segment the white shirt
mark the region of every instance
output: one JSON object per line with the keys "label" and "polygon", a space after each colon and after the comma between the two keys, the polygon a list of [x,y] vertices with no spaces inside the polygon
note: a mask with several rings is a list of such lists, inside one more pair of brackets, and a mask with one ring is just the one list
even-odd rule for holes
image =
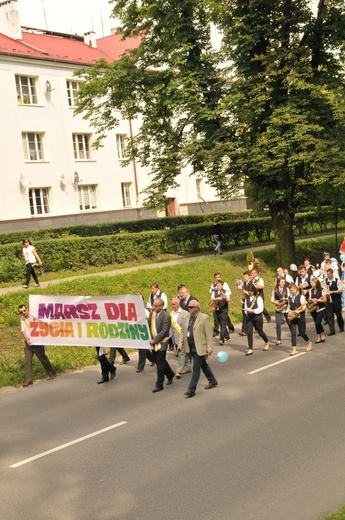
{"label": "white shirt", "polygon": [[35,256],[33,252],[35,250],[34,246],[30,245],[26,246],[28,247],[23,247],[22,251],[25,260],[25,264],[32,263],[36,263],[37,261]]}

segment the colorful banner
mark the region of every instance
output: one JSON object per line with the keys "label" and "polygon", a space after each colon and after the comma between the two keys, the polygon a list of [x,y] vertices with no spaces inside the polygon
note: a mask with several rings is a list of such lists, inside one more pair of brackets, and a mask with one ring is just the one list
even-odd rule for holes
{"label": "colorful banner", "polygon": [[60,296],[30,295],[29,299],[31,343],[36,345],[93,346],[99,346],[137,348],[149,348],[150,332],[143,301],[141,296],[127,295],[99,297],[79,296]]}

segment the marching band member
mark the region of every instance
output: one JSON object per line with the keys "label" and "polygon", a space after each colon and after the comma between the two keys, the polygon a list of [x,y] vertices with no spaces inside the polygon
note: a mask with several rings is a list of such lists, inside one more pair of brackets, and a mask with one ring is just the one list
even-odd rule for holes
{"label": "marching band member", "polygon": [[330,331],[329,336],[335,335],[334,314],[336,314],[338,324],[340,332],[344,332],[344,321],[342,316],[342,312],[341,295],[343,291],[343,286],[341,280],[335,276],[333,271],[330,267],[327,271],[327,277],[324,282],[327,300],[326,305],[328,323]]}
{"label": "marching band member", "polygon": [[250,280],[251,276],[250,271],[244,271],[243,274],[243,280],[236,280],[235,284],[237,289],[242,291],[243,296],[241,300],[242,312],[242,322],[241,333],[238,334],[241,336],[245,336],[246,334],[246,323],[245,302],[245,297],[249,294],[248,291],[248,287],[250,284]]}
{"label": "marching band member", "polygon": [[215,312],[216,314],[217,320],[220,326],[220,339],[219,344],[223,345],[226,340],[230,339],[230,335],[227,328],[228,312],[228,304],[230,300],[230,289],[226,291],[224,288],[224,284],[222,280],[218,280],[216,284],[216,289],[213,293],[213,297],[211,297],[211,301],[216,302],[218,308]]}
{"label": "marching band member", "polygon": [[298,275],[295,283],[302,295],[303,294],[308,300],[309,296],[309,289],[311,288],[309,275],[307,273],[306,266],[305,268],[304,264],[299,266],[298,271]]}
{"label": "marching band member", "polygon": [[310,298],[308,302],[308,309],[314,321],[317,337],[316,343],[324,342],[326,338],[323,327],[322,322],[325,315],[326,309],[325,304],[327,300],[324,289],[322,287],[319,278],[315,278],[311,280],[311,285]]}
{"label": "marching band member", "polygon": [[[251,282],[258,290],[259,296],[261,296],[263,303],[264,301],[264,290],[263,292],[264,287],[264,283],[263,279],[259,275],[258,271],[256,269],[252,269],[251,272]],[[271,317],[269,313],[265,307],[263,309],[263,314],[265,317],[267,322],[270,323],[271,321]]]}
{"label": "marching band member", "polygon": [[307,342],[306,350],[309,351],[312,347],[312,343],[306,333],[306,322],[305,317],[306,301],[304,295],[299,292],[296,284],[291,284],[290,288],[290,295],[288,298],[288,324],[290,328],[291,333],[292,351],[289,356],[297,355],[297,328],[300,336]]}
{"label": "marching band member", "polygon": [[285,278],[280,278],[278,277],[276,285],[272,292],[271,301],[276,307],[275,310],[276,330],[277,340],[276,346],[281,345],[281,328],[283,320],[287,313],[289,291],[287,287],[287,282]]}
{"label": "marching band member", "polygon": [[264,305],[263,300],[259,293],[258,289],[252,284],[248,286],[248,294],[245,298],[246,327],[248,345],[248,349],[245,355],[248,356],[253,354],[253,327],[258,332],[259,336],[263,339],[265,343],[263,351],[268,351],[270,346],[269,341],[267,336],[263,330],[263,317]]}

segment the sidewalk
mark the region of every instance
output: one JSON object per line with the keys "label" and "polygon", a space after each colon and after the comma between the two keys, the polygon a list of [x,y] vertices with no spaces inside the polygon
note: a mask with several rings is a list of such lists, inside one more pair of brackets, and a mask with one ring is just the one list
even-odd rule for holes
{"label": "sidewalk", "polygon": [[[93,277],[98,276],[108,276],[121,275],[136,271],[140,269],[161,269],[170,266],[182,264],[199,260],[205,257],[214,257],[213,252],[201,255],[162,262],[135,266],[127,268],[117,269],[97,273],[80,275],[46,281],[40,280],[40,287],[44,288],[68,281]],[[22,285],[18,283],[18,285],[10,287],[0,288],[0,295],[5,295],[3,294],[27,290],[22,288]],[[224,252],[223,256],[230,256],[234,254],[246,254],[249,250],[249,248],[245,249],[241,249]],[[274,244],[268,244],[270,245],[250,247],[250,250],[254,252],[259,250],[276,248]],[[29,286],[29,290],[33,290],[34,286],[33,284]],[[39,288],[35,289],[39,291]]]}

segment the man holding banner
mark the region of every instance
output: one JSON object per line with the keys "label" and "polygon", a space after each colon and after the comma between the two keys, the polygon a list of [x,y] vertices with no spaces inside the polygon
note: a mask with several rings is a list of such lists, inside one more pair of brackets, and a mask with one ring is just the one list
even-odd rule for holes
{"label": "man holding banner", "polygon": [[171,319],[169,314],[163,309],[164,305],[163,298],[158,297],[153,300],[153,311],[150,317],[150,325],[152,337],[149,344],[152,346],[154,358],[157,366],[157,378],[156,385],[152,392],[155,393],[163,390],[164,376],[166,376],[168,380],[167,385],[172,384],[175,374],[166,359],[166,354],[170,333]]}
{"label": "man holding banner", "polygon": [[32,361],[34,355],[36,355],[39,360],[46,371],[48,376],[47,380],[52,380],[56,377],[56,373],[52,365],[45,352],[44,346],[40,345],[33,345],[31,341],[30,324],[31,316],[28,308],[24,305],[19,305],[18,310],[21,315],[21,333],[25,342],[24,355],[25,353],[25,364],[26,380],[22,386],[27,387],[33,384]]}

